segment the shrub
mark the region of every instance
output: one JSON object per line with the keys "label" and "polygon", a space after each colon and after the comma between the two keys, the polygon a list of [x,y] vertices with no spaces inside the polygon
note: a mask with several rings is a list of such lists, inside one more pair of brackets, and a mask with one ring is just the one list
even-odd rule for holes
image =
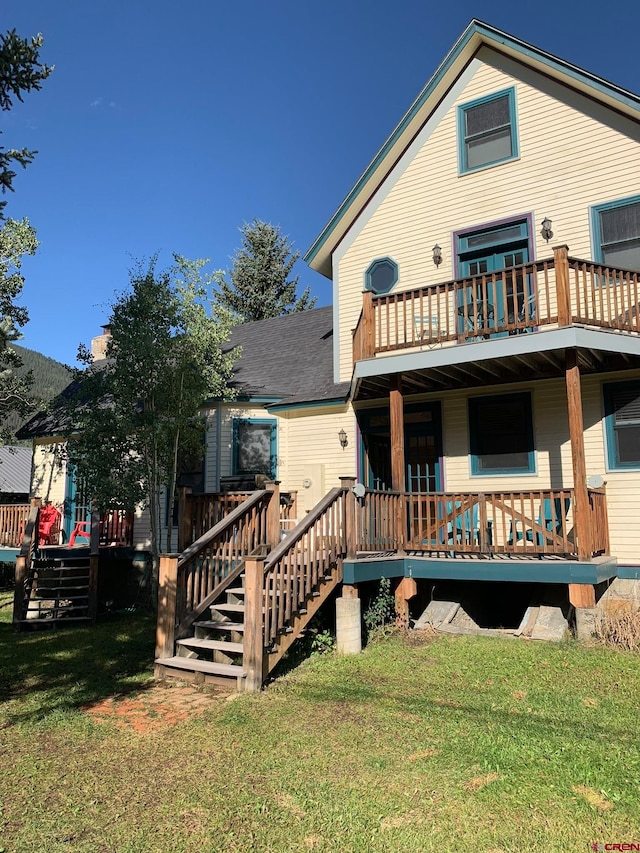
{"label": "shrub", "polygon": [[640,612],[621,609],[610,613],[603,614],[596,624],[595,633],[596,638],[605,644],[629,650],[640,650]]}
{"label": "shrub", "polygon": [[380,580],[377,594],[370,602],[364,614],[363,618],[368,634],[370,637],[376,633],[384,631],[385,628],[395,622],[395,601],[393,593],[391,591],[391,581],[383,576]]}

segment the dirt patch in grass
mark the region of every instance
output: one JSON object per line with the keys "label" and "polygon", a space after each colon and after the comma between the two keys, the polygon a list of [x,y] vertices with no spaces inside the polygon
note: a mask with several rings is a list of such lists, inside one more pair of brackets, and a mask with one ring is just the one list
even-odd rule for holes
{"label": "dirt patch in grass", "polygon": [[480,789],[499,779],[500,775],[497,773],[493,772],[469,780],[464,784],[464,788],[468,791],[472,792]]}
{"label": "dirt patch in grass", "polygon": [[98,723],[113,722],[120,728],[141,733],[160,730],[202,713],[221,698],[222,694],[202,691],[186,685],[167,686],[162,684],[153,686],[143,692],[127,697],[112,697],[84,706],[81,710]]}
{"label": "dirt patch in grass", "polygon": [[600,811],[606,811],[612,808],[612,803],[605,798],[602,794],[595,790],[586,786],[581,785],[573,787],[573,790],[580,795],[592,806]]}

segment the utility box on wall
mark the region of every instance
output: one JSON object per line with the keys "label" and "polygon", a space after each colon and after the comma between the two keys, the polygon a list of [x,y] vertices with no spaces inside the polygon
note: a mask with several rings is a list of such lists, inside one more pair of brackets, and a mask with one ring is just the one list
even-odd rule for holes
{"label": "utility box on wall", "polygon": [[325,467],[324,463],[310,463],[305,466],[302,484],[302,488],[298,493],[298,511],[300,518],[304,514],[308,513],[321,499],[326,494],[325,485]]}

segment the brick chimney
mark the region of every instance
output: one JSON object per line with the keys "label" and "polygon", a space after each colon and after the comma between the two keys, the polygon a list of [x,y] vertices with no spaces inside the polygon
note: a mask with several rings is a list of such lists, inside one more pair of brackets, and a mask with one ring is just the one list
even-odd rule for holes
{"label": "brick chimney", "polygon": [[111,328],[110,324],[106,324],[101,327],[103,329],[103,333],[93,338],[91,342],[91,352],[95,361],[100,361],[106,359],[106,350],[108,342],[111,336]]}

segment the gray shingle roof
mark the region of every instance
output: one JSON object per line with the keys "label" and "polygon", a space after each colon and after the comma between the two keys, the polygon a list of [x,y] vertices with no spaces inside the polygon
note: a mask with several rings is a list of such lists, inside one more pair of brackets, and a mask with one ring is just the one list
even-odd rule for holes
{"label": "gray shingle roof", "polygon": [[29,494],[30,490],[32,457],[32,449],[26,447],[0,446],[0,492],[5,493]]}
{"label": "gray shingle roof", "polygon": [[242,355],[236,366],[233,385],[241,395],[278,398],[283,405],[306,402],[317,402],[347,398],[350,384],[346,382],[335,384],[333,379],[333,310],[330,306],[244,324],[233,329],[229,346],[242,346]]}
{"label": "gray shingle roof", "polygon": [[[234,328],[225,350],[238,346],[242,348],[240,357],[236,364],[232,384],[240,397],[263,397],[277,400],[280,405],[347,399],[350,382],[333,383],[333,308],[329,306],[241,325]],[[19,429],[17,434],[20,439],[67,434],[74,428],[67,411],[54,400],[49,409],[38,413]],[[68,399],[79,392],[80,384],[74,380],[59,396],[58,400]]]}

